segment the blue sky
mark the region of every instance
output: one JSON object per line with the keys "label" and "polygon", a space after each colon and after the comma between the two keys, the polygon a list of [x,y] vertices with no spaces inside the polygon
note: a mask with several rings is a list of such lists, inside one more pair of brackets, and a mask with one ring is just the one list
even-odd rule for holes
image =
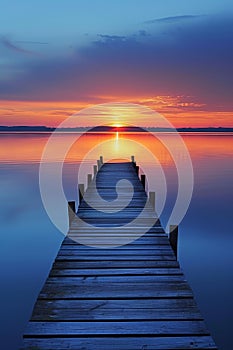
{"label": "blue sky", "polygon": [[77,44],[79,40],[84,43],[89,41],[87,34],[92,37],[98,34],[121,35],[129,34],[139,28],[142,30],[147,28],[145,21],[166,17],[189,15],[204,15],[228,13],[233,10],[233,2],[229,0],[215,1],[217,0],[198,0],[194,1],[180,0],[134,0],[118,1],[94,0],[90,1],[70,0],[42,0],[38,1],[34,0],[14,0],[3,0],[1,4],[0,21],[1,35],[9,37],[13,40],[47,42],[51,44]]}
{"label": "blue sky", "polygon": [[[228,0],[218,1],[151,0],[99,1],[44,1],[1,1],[0,24],[0,101],[76,101],[83,105],[87,104],[120,100],[145,103],[158,110],[161,106],[165,107],[164,112],[185,112],[191,111],[192,115],[206,111],[216,113],[222,112],[219,123],[225,118],[225,125],[233,124],[231,113],[233,109],[232,93],[233,87],[232,73],[233,69],[233,2]],[[9,106],[0,113],[0,118],[6,123],[11,110]]]}

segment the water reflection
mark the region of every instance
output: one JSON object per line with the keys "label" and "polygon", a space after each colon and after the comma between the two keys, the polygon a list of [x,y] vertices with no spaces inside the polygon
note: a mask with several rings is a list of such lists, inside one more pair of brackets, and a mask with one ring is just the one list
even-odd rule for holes
{"label": "water reflection", "polygon": [[[45,134],[0,134],[0,169],[1,189],[0,208],[1,224],[0,247],[1,279],[1,345],[9,350],[18,348],[19,341],[32,307],[63,237],[54,227],[44,211],[40,197],[38,181],[39,162],[49,135]],[[179,259],[193,289],[202,312],[219,347],[226,350],[231,349],[231,330],[233,306],[232,296],[233,292],[233,280],[230,268],[233,263],[232,247],[233,239],[232,233],[233,177],[233,135],[222,135],[184,134],[183,138],[190,152],[194,168],[195,184],[193,196],[189,210],[180,227]],[[155,169],[160,163],[166,176],[168,195],[161,222],[165,222],[173,207],[177,192],[177,172],[171,156],[162,143],[151,135],[142,133],[134,134],[112,133],[85,134],[74,143],[67,154],[63,170],[63,182],[67,200],[77,198],[77,179],[80,162],[84,160],[85,172],[89,174],[100,153],[107,159],[129,159],[133,154],[150,180],[150,190],[155,190],[158,196],[156,172],[152,166],[150,156],[139,148],[135,148],[135,141],[147,148],[158,160],[158,164],[154,164]],[[60,147],[70,138],[69,134],[57,134]],[[61,162],[60,158],[55,156],[53,162]],[[174,136],[167,134],[171,141]],[[183,156],[180,152],[181,161]]]}

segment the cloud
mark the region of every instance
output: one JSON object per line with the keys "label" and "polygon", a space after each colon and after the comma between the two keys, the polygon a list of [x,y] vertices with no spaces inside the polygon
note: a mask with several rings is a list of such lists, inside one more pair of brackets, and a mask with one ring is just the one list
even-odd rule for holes
{"label": "cloud", "polygon": [[209,17],[205,16],[198,21],[182,21],[176,29],[170,22],[166,27],[166,31],[151,31],[145,36],[138,30],[128,36],[108,35],[101,34],[88,46],[65,52],[51,58],[35,59],[22,65],[18,69],[21,73],[7,81],[0,81],[0,98],[5,99],[51,100],[58,101],[74,100],[92,102],[98,102],[97,96],[114,96],[115,100],[122,98],[132,100],[131,98],[169,95],[170,96],[194,96],[193,103],[201,109],[232,110],[233,106],[232,96],[233,82],[231,75],[233,68],[233,48],[231,44],[233,37],[233,22],[231,17]]}
{"label": "cloud", "polygon": [[35,45],[33,44],[40,45],[47,45],[50,43],[46,42],[35,41],[23,40],[19,40],[15,42],[20,43],[27,44],[31,44]]}
{"label": "cloud", "polygon": [[138,32],[140,36],[146,37],[144,36],[150,36],[150,35],[147,31],[143,30],[139,30],[139,32]]}
{"label": "cloud", "polygon": [[203,15],[181,15],[179,16],[175,16],[159,18],[154,19],[150,20],[144,22],[144,24],[152,24],[164,22],[165,23],[172,23],[184,21],[188,20],[192,20],[194,19],[203,17]]}
{"label": "cloud", "polygon": [[126,40],[126,36],[110,35],[99,34],[96,36],[98,36],[103,39],[107,41],[114,41],[118,40],[123,41],[121,40]]}
{"label": "cloud", "polygon": [[[1,42],[3,46],[10,50],[21,54],[32,55],[37,55],[35,56],[41,55],[35,51],[27,50],[19,46],[14,44],[10,39],[4,36],[3,35],[0,39],[0,43]],[[23,41],[21,41],[21,43],[26,43]],[[16,43],[20,43],[20,41],[19,41]],[[26,42],[28,43],[32,43],[32,42]],[[42,44],[41,42],[40,44]]]}

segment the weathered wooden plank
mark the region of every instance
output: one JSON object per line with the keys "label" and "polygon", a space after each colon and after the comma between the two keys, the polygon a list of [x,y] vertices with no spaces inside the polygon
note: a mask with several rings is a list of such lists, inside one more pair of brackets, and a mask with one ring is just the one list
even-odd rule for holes
{"label": "weathered wooden plank", "polygon": [[[153,244],[141,244],[137,243],[139,244],[133,244],[117,247],[112,249],[110,244],[109,248],[103,249],[105,248],[98,248],[97,246],[97,250],[99,249],[100,252],[110,251],[114,252],[135,251],[135,254],[137,254],[139,250],[143,253],[147,254],[148,251],[165,251],[167,250],[172,251],[170,246],[169,244],[165,244],[158,246],[157,244],[157,246]],[[60,249],[60,251],[65,252],[65,251],[76,252],[77,255],[80,252],[87,253],[91,251],[96,250],[96,247],[89,247],[85,245],[67,245],[63,246],[63,244]]]}
{"label": "weathered wooden plank", "polygon": [[[128,237],[137,238],[133,241],[135,242],[138,240],[144,239],[148,240],[153,239],[157,239],[162,238],[167,239],[167,237],[165,233],[161,231],[151,232],[144,233],[144,228],[142,233],[141,228],[137,229],[136,227],[132,230],[130,231],[124,227],[122,227],[120,231],[119,228],[114,228],[110,230],[107,228],[101,228],[100,227],[99,232],[95,232],[93,226],[89,227],[91,228],[81,228],[77,234],[76,228],[71,227],[70,232],[68,237],[72,242],[72,236],[71,232],[76,233],[77,237],[79,235],[84,235],[87,237],[106,237],[106,235],[110,236],[111,237]],[[142,235],[138,237],[134,234],[140,234]]]}
{"label": "weathered wooden plank", "polygon": [[180,274],[181,275],[126,275],[120,276],[116,275],[104,276],[103,275],[99,276],[95,275],[96,276],[69,276],[65,277],[61,276],[53,276],[55,277],[50,276],[46,283],[53,284],[59,283],[59,284],[63,283],[64,285],[73,284],[83,284],[84,281],[86,284],[91,283],[95,284],[100,283],[123,283],[127,284],[131,283],[135,283],[135,288],[138,283],[158,283],[163,282],[167,283],[172,282],[186,282],[184,275]]}
{"label": "weathered wooden plank", "polygon": [[145,275],[149,276],[156,275],[182,275],[181,269],[177,268],[108,268],[80,269],[69,268],[71,269],[57,268],[58,269],[53,268],[50,273],[50,276],[102,276],[100,275],[107,276],[115,276],[113,275],[122,276],[132,275],[133,276],[140,275],[144,276]]}
{"label": "weathered wooden plank", "polygon": [[205,350],[217,350],[212,338],[209,336],[187,336],[177,337],[172,337],[104,337],[97,337],[61,338],[54,338],[50,339],[46,338],[39,338],[25,339],[25,344],[24,349],[27,350],[58,350],[56,349],[65,350],[69,349],[74,350],[137,350],[190,350],[194,349]]}
{"label": "weathered wooden plank", "polygon": [[[144,243],[138,242],[135,244],[133,243],[129,245],[119,246],[120,247],[115,247],[114,250],[119,251],[131,249],[129,250],[139,250],[137,249],[144,250],[149,250],[147,249],[154,250],[158,250],[158,249],[162,250],[166,249],[171,248],[169,244],[166,244],[168,243],[164,241],[164,244],[157,246],[151,242],[146,242]],[[93,248],[85,245],[80,244],[66,244],[61,246],[60,250],[67,251],[65,250],[70,250],[75,251],[78,253],[80,251],[88,251],[88,250],[97,248],[97,249],[101,249],[102,252],[104,248],[100,247],[101,248],[98,248],[98,246]],[[108,249],[112,249],[112,245],[108,245],[109,248],[105,248],[108,250]]]}
{"label": "weathered wooden plank", "polygon": [[[107,237],[108,240],[113,239],[117,239],[121,240],[125,238],[124,245],[132,244],[130,243],[137,244],[134,242],[139,242],[140,240],[140,243],[157,241],[155,240],[158,239],[162,239],[167,240],[166,234],[162,233],[158,233],[151,235],[147,234],[146,236],[143,236],[141,232],[136,230],[134,234],[128,234],[122,230],[122,233],[113,233],[106,231],[102,233],[96,234],[89,232],[76,232],[78,231],[72,229],[69,234],[69,238],[73,243],[74,244],[75,242],[80,244],[80,241],[77,239],[83,239],[81,238],[90,239],[105,239],[105,241]],[[128,244],[127,242],[128,238],[130,240]],[[151,243],[154,244],[156,243]]]}
{"label": "weathered wooden plank", "polygon": [[[101,213],[96,211],[94,212],[91,210],[87,210],[83,212],[79,212],[79,218],[85,219],[85,220],[96,224],[97,220],[104,223],[110,221],[110,220],[114,220],[121,223],[126,219],[130,219],[131,221],[137,218],[141,211],[141,208],[133,210],[134,211],[126,209],[115,213],[109,213],[108,215],[105,213]],[[140,222],[143,220],[147,221],[146,225],[151,225],[148,223],[152,220],[151,219],[150,213],[143,213],[140,218]]]}
{"label": "weathered wooden plank", "polygon": [[92,311],[98,309],[120,309],[118,308],[127,309],[154,309],[158,311],[162,309],[167,310],[175,309],[192,310],[198,310],[195,300],[192,298],[163,298],[157,299],[151,298],[141,299],[133,298],[131,299],[116,299],[88,300],[81,300],[77,299],[71,300],[69,299],[65,300],[61,299],[57,300],[38,300],[36,305],[40,307],[47,308],[45,307],[56,309],[68,309],[68,305],[70,309],[80,309],[88,311]]}
{"label": "weathered wooden plank", "polygon": [[[100,247],[101,249],[104,248],[111,248],[111,246],[115,249],[116,247],[120,247],[126,244],[126,242],[132,242],[134,245],[134,237],[126,237],[128,236],[122,237],[123,236],[115,237],[106,236],[104,237],[100,237],[94,236],[94,237],[82,235],[72,235],[72,238],[78,242],[82,245],[93,246],[97,248]],[[150,239],[146,240],[142,239],[139,243],[139,239],[136,244],[150,244],[152,247],[154,244],[152,239]]]}
{"label": "weathered wooden plank", "polygon": [[[140,227],[138,228],[138,232],[140,228],[141,232],[142,230],[144,235],[151,234],[163,233],[164,235],[162,236],[165,236],[165,232],[164,230],[160,225],[154,226],[144,225],[146,226]],[[123,226],[121,227],[122,231],[125,234],[130,233],[134,234],[135,229],[137,229],[137,225],[136,224],[136,222],[134,226]],[[89,231],[92,234],[98,234],[98,236],[101,232],[101,229],[99,229],[98,233],[94,231],[93,230],[93,226],[89,226],[89,227],[83,225],[82,229],[80,229],[81,233],[82,231],[86,233]],[[117,235],[120,234],[119,229],[110,229],[106,228],[104,229],[104,233],[107,232],[110,234],[116,233]],[[77,219],[77,221],[73,221],[71,225],[71,229],[78,228],[80,228],[80,223]]]}
{"label": "weathered wooden plank", "polygon": [[169,282],[165,283],[161,282],[151,283],[132,283],[88,283],[88,282],[78,285],[74,282],[59,283],[59,280],[54,285],[49,278],[41,291],[39,298],[63,299],[74,298],[80,298],[85,299],[92,298],[109,298],[113,299],[120,298],[147,298],[154,297],[152,298],[185,297],[192,297],[192,293],[190,288],[186,282]]}
{"label": "weathered wooden plank", "polygon": [[32,318],[33,321],[46,321],[53,320],[60,321],[83,320],[87,321],[96,320],[160,320],[168,319],[166,320],[201,320],[202,317],[193,299],[145,299],[117,300],[38,300],[35,306]]}
{"label": "weathered wooden plank", "polygon": [[179,310],[175,309],[164,310],[160,309],[156,312],[156,310],[152,309],[130,309],[126,308],[114,309],[94,310],[90,312],[87,310],[82,309],[81,311],[74,309],[73,310],[67,309],[62,309],[54,310],[50,308],[44,309],[38,307],[34,309],[37,313],[38,316],[32,317],[32,321],[60,321],[58,322],[67,321],[122,321],[126,320],[130,321],[153,320],[175,320],[179,321],[190,320],[201,320],[202,318],[199,312],[194,312],[190,309],[191,310],[187,310],[180,308]]}
{"label": "weathered wooden plank", "polygon": [[[127,216],[121,217],[123,218],[117,216],[115,217],[113,216],[108,215],[110,216],[106,217],[97,216],[93,218],[89,218],[86,221],[90,222],[94,227],[98,224],[103,224],[101,225],[107,224],[111,225],[110,224],[115,222],[119,226],[123,226],[124,224],[127,220]],[[155,222],[155,218],[151,217],[145,218],[141,217],[143,218],[137,218],[137,220],[134,224],[134,228],[140,227],[138,228],[142,227],[146,230],[148,227],[148,231],[153,225],[156,225]],[[81,220],[75,219],[74,220],[71,225],[71,229],[72,228],[76,227],[82,229],[82,225]],[[128,218],[132,221],[136,217],[129,216]],[[160,227],[160,224],[157,224],[157,228],[158,227]]]}
{"label": "weathered wooden plank", "polygon": [[[151,232],[159,232],[164,233],[164,231],[161,227],[160,223],[157,223],[156,219],[152,218],[153,220],[148,221],[148,219],[143,218],[145,219],[138,219],[133,222],[134,225],[130,226],[121,225],[122,230],[125,232],[129,231],[134,232],[135,228],[139,230],[139,229],[144,231],[144,233]],[[78,228],[79,228],[81,232],[84,230],[89,228],[92,229],[94,225],[90,225],[88,226],[82,222],[84,222],[83,218],[81,221],[76,215],[76,218],[72,221],[71,225],[71,229]],[[113,228],[112,228],[108,230],[113,232],[114,230]],[[119,229],[115,229],[116,233],[118,233]],[[121,223],[119,218],[119,227]],[[109,228],[105,228],[106,231]],[[100,228],[99,231],[101,230]]]}
{"label": "weathered wooden plank", "polygon": [[81,248],[79,251],[71,249],[64,249],[66,250],[60,249],[60,250],[58,254],[58,257],[63,256],[72,256],[79,257],[86,256],[84,257],[93,256],[109,256],[113,258],[117,256],[121,256],[122,258],[125,256],[131,256],[131,258],[135,258],[140,255],[147,257],[151,256],[162,255],[169,255],[173,256],[173,252],[170,246],[166,247],[167,246],[163,247],[154,247],[154,249],[126,249],[119,250],[115,249],[96,249],[92,248],[83,250]]}
{"label": "weathered wooden plank", "polygon": [[[171,247],[164,239],[163,244],[159,245],[154,244],[154,240],[150,239],[147,243],[144,239],[144,241],[138,241],[135,245],[134,242],[133,242],[129,244],[115,247],[112,247],[111,243],[107,245],[107,248],[90,247],[86,245],[80,244],[67,244],[63,245],[62,243],[60,250],[74,251],[78,252],[79,251],[87,251],[85,252],[96,250],[104,253],[106,251],[116,251],[121,252],[128,251],[139,250],[143,252],[145,250],[150,250],[156,251],[161,250],[168,250],[173,251]],[[145,251],[145,255],[147,252]],[[90,239],[92,239],[91,236]]]}
{"label": "weathered wooden plank", "polygon": [[181,321],[146,321],[129,321],[108,322],[104,321],[98,322],[99,321],[85,322],[74,321],[60,322],[29,322],[25,332],[25,337],[38,335],[55,336],[79,336],[83,335],[87,336],[98,335],[151,335],[168,335],[210,335],[203,321],[196,320],[190,321],[191,320]]}
{"label": "weathered wooden plank", "polygon": [[[161,261],[175,260],[175,256],[171,254],[164,254],[162,255],[158,255],[148,256],[142,255],[134,256],[134,258],[133,259],[131,255],[127,255],[121,256],[123,255],[117,256],[117,255],[113,257],[108,255],[101,255],[101,260],[109,261],[109,264],[111,264],[111,261],[118,260],[132,261],[132,258],[135,262],[136,260],[140,261],[149,260],[154,261],[158,261],[163,260]],[[99,261],[100,259],[99,255],[79,256],[60,256],[58,255],[56,259],[58,261]]]}
{"label": "weathered wooden plank", "polygon": [[111,241],[119,240],[120,243],[121,241],[121,245],[129,245],[128,240],[134,244],[151,244],[151,245],[155,244],[156,239],[162,239],[166,240],[166,244],[167,242],[167,238],[162,234],[157,234],[156,236],[148,237],[138,237],[134,235],[118,234],[120,235],[108,235],[107,233],[103,235],[94,235],[82,233],[77,233],[79,232],[71,230],[70,235],[69,234],[70,239],[74,242],[79,242],[79,244],[82,244],[82,240],[83,242],[87,242],[89,241],[98,243],[99,242],[106,242],[107,245],[111,245]]}
{"label": "weathered wooden plank", "polygon": [[129,260],[112,260],[98,261],[98,265],[97,266],[96,261],[74,261],[66,260],[62,261],[56,260],[54,263],[53,268],[56,269],[60,269],[64,268],[67,269],[72,268],[79,269],[77,268],[83,269],[81,268],[92,269],[97,267],[100,268],[138,268],[136,267],[143,268],[149,268],[147,267],[156,268],[163,268],[167,267],[168,268],[179,267],[179,263],[175,260],[168,260],[170,261],[162,260],[149,260],[151,261],[145,260],[139,260],[135,261]]}

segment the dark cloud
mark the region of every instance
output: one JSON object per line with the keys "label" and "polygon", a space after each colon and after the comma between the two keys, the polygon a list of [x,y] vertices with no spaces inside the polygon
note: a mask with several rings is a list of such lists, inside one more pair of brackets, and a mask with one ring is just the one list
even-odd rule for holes
{"label": "dark cloud", "polygon": [[[21,54],[32,55],[39,55],[39,53],[29,50],[25,50],[25,49],[19,46],[14,44],[10,39],[4,36],[2,36],[1,38],[0,36],[0,41],[4,47],[6,47],[8,49]],[[23,41],[20,43],[24,43]]]}
{"label": "dark cloud", "polygon": [[35,45],[33,44],[40,45],[47,45],[50,43],[46,42],[33,41],[23,40],[19,40],[15,42],[17,43],[30,44],[28,45],[32,44]]}
{"label": "dark cloud", "polygon": [[103,39],[108,41],[112,41],[121,40],[121,41],[126,39],[126,36],[110,35],[109,35],[100,34],[96,35]]}
{"label": "dark cloud", "polygon": [[178,22],[186,20],[192,20],[194,19],[203,17],[203,15],[182,15],[178,16],[175,16],[159,18],[154,19],[143,22],[146,24],[152,24],[164,22],[165,23],[171,23]]}
{"label": "dark cloud", "polygon": [[132,98],[134,96],[177,95],[190,95],[195,96],[197,102],[207,104],[210,108],[229,109],[233,107],[232,95],[233,83],[231,76],[233,68],[233,23],[232,18],[210,18],[204,17],[198,21],[184,21],[177,27],[168,24],[165,31],[150,33],[150,35],[143,35],[138,32],[129,36],[106,35],[100,34],[97,40],[87,47],[62,54],[63,55],[47,59],[35,60],[20,67],[23,73],[7,82],[0,82],[0,92],[1,98],[10,99],[50,100],[87,100],[94,99],[98,96],[108,96]]}
{"label": "dark cloud", "polygon": [[147,31],[143,30],[139,30],[139,32],[138,32],[140,36],[150,36],[150,35]]}

